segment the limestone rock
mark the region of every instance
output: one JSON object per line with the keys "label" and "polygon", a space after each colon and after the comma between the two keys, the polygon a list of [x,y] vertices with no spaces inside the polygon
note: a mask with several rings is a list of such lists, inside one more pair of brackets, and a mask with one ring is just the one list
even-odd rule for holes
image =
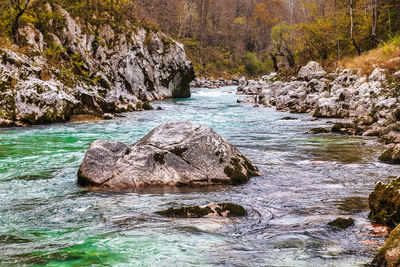
{"label": "limestone rock", "polygon": [[372,81],[385,81],[386,79],[385,69],[377,68],[376,67],[369,77],[369,80]]}
{"label": "limestone rock", "polygon": [[154,129],[147,135],[130,147],[121,143],[116,143],[105,141],[96,141],[90,145],[83,162],[79,169],[78,176],[78,183],[85,186],[93,186],[107,188],[129,188],[148,185],[199,185],[222,184],[237,184],[246,183],[250,177],[258,175],[258,170],[238,149],[231,145],[223,138],[217,134],[209,127],[186,122],[169,122]]}
{"label": "limestone rock", "polygon": [[298,74],[298,77],[307,81],[309,81],[313,79],[314,78],[320,78],[326,75],[326,71],[324,71],[322,67],[318,63],[314,61],[310,61],[307,65],[301,68]]}
{"label": "limestone rock", "polygon": [[95,36],[86,29],[92,26],[83,25],[60,6],[55,4],[46,4],[46,9],[50,9],[64,19],[63,28],[58,32],[45,34],[48,41],[58,47],[62,60],[71,61],[77,70],[70,74],[55,67],[38,53],[44,51],[47,45],[43,39],[43,34],[30,23],[21,29],[21,34],[36,55],[29,57],[23,54],[0,48],[0,119],[31,124],[68,121],[72,115],[88,115],[102,117],[104,113],[115,113],[136,110],[137,103],[162,99],[170,97],[190,97],[190,89],[189,84],[194,78],[195,74],[191,63],[186,56],[183,45],[175,41],[161,32],[151,32],[143,28],[132,26],[133,30],[125,33],[116,33],[109,24],[102,25],[99,29],[99,36]]}

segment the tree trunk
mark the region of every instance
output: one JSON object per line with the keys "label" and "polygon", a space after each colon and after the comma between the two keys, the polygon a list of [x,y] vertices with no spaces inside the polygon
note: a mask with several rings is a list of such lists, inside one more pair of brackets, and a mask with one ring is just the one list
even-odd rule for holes
{"label": "tree trunk", "polygon": [[14,43],[19,44],[20,40],[19,27],[19,18],[20,18],[22,14],[17,14],[17,15],[13,21],[12,22],[12,33],[14,41]]}
{"label": "tree trunk", "polygon": [[398,29],[400,29],[400,0],[398,0],[397,3],[397,19]]}
{"label": "tree trunk", "polygon": [[371,38],[374,43],[379,44],[380,42],[379,38],[377,36],[377,30],[378,12],[378,0],[371,0],[372,12],[372,17],[371,34]]}
{"label": "tree trunk", "polygon": [[273,66],[276,73],[277,71],[278,73],[279,69],[277,62],[277,58],[275,54],[271,53],[270,52],[270,56],[273,62]]}
{"label": "tree trunk", "polygon": [[358,55],[362,54],[361,53],[361,51],[356,42],[354,38],[353,30],[354,30],[353,13],[353,0],[349,0],[349,4],[350,18],[350,38],[356,50]]}

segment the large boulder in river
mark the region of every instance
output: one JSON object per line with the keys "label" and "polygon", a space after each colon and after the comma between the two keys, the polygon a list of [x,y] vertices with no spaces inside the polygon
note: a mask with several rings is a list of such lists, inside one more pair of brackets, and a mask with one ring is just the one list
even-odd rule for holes
{"label": "large boulder in river", "polygon": [[107,188],[129,188],[148,185],[199,185],[222,184],[241,184],[247,182],[251,176],[258,176],[258,170],[238,149],[230,144],[222,137],[217,134],[209,127],[187,122],[169,122],[154,129],[147,135],[131,146],[121,143],[98,140],[91,144],[78,173],[78,183],[84,186],[91,186]]}
{"label": "large boulder in river", "polygon": [[393,227],[400,223],[400,195],[399,191],[400,187],[400,178],[391,181],[387,184],[383,184],[382,182],[378,182],[374,190],[369,197],[369,205],[370,211],[369,218],[378,223],[384,224]]}
{"label": "large boulder in river", "polygon": [[298,77],[304,80],[309,81],[310,81],[315,78],[320,78],[326,75],[326,72],[318,63],[314,61],[310,61],[307,65],[301,68],[298,74]]}

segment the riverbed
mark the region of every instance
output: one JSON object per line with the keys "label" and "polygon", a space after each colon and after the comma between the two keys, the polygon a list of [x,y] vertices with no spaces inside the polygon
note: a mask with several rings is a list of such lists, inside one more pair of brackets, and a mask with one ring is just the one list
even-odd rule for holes
{"label": "riverbed", "polygon": [[[239,104],[235,100],[245,97],[235,95],[235,86],[220,89],[193,89],[191,98],[153,102],[152,106],[164,109],[129,113],[113,120],[58,124],[0,130],[0,265],[78,266],[95,264],[112,266],[359,266],[369,262],[384,241],[384,237],[373,234],[368,217],[367,198],[377,181],[387,182],[399,173],[400,167],[380,163],[378,159],[383,147],[372,138],[350,137],[329,134],[309,135],[307,131],[315,127],[328,127],[332,125],[329,120],[321,119],[312,122],[310,115],[281,113],[269,108],[255,108],[250,104]],[[123,192],[90,192],[76,184],[78,168],[90,143],[98,139],[123,142],[133,144],[156,126],[169,121],[189,121],[210,126],[243,152],[261,170],[262,176],[252,178],[249,183],[238,186],[215,186],[203,188],[170,187],[134,190]],[[159,210],[187,205],[203,205],[212,202],[231,202],[242,205],[249,215],[242,218],[165,219],[153,213]],[[345,231],[335,231],[326,224],[339,217],[353,217],[356,224]],[[281,120],[286,116],[296,117],[296,120]]]}

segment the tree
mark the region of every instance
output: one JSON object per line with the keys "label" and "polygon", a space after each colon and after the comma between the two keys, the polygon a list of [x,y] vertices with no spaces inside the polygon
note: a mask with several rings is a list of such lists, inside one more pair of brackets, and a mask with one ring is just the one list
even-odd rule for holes
{"label": "tree", "polygon": [[361,53],[361,51],[355,40],[354,35],[354,12],[353,0],[349,0],[349,4],[350,22],[350,38],[356,50],[358,55],[362,54]]}
{"label": "tree", "polygon": [[[24,14],[28,7],[31,0],[8,0],[9,5],[11,12],[11,22],[10,20],[12,32],[15,44],[19,44],[20,39],[19,30],[19,21],[22,15]],[[14,9],[16,13],[15,12],[14,18],[12,15]]]}

